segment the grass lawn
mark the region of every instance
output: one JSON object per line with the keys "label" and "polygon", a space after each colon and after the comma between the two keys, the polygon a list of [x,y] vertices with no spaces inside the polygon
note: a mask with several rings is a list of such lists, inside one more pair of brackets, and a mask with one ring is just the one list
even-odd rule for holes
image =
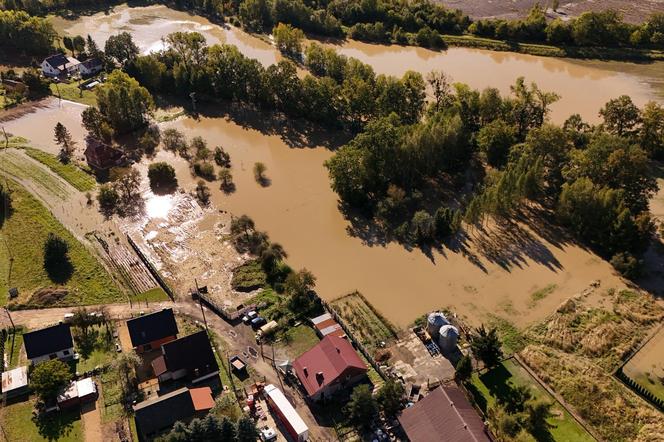
{"label": "grass lawn", "polygon": [[14,442],[55,441],[72,442],[84,440],[82,425],[79,413],[75,412],[60,413],[55,412],[40,420],[33,419],[34,400],[30,400],[13,404],[3,408],[1,412],[2,420],[2,427],[6,436],[6,440]]}
{"label": "grass lawn", "polygon": [[6,360],[8,365],[8,369],[12,369],[22,365],[24,361],[21,360],[21,349],[23,345],[23,333],[26,331],[21,327],[17,327],[15,334],[11,333],[8,334],[8,338],[5,344],[5,350]]}
{"label": "grass lawn", "polygon": [[98,402],[102,419],[102,423],[106,423],[115,421],[123,416],[123,409],[121,403],[122,391],[120,373],[114,370],[107,370],[100,375],[99,384],[101,391],[101,398]]}
{"label": "grass lawn", "polygon": [[138,302],[145,302],[147,299],[147,302],[158,302],[171,300],[168,295],[161,287],[156,287],[140,294],[133,296],[133,299]]}
{"label": "grass lawn", "polygon": [[73,163],[64,164],[58,160],[55,156],[37,149],[26,147],[25,151],[27,155],[43,164],[55,173],[72,185],[73,187],[82,192],[91,191],[95,188],[96,182],[93,176],[87,173]]}
{"label": "grass lawn", "polygon": [[392,325],[385,319],[381,317],[359,293],[353,293],[337,299],[332,302],[332,307],[341,317],[347,325],[351,328],[354,335],[369,351],[375,350],[380,342],[387,342],[395,338],[396,334]]}
{"label": "grass lawn", "polygon": [[[29,303],[36,306],[49,305],[82,305],[124,301],[124,295],[115,285],[110,276],[89,250],[74,238],[49,212],[46,208],[24,189],[14,182],[11,184],[12,212],[0,229],[1,246],[0,259],[0,291],[3,305],[6,301],[5,295],[10,287],[17,287],[19,291],[18,303]],[[43,264],[43,245],[49,233],[54,233],[68,242],[70,266],[63,265],[49,274]],[[68,290],[68,295],[55,299],[36,298],[29,296],[38,289],[56,287]],[[13,263],[9,257],[9,249],[13,258]]]}
{"label": "grass lawn", "polygon": [[49,173],[33,161],[26,160],[25,156],[19,150],[10,150],[2,152],[2,157],[0,160],[0,173],[4,173],[9,176],[32,181],[47,190],[57,198],[66,199],[70,192],[67,186],[60,180]]}
{"label": "grass lawn", "polygon": [[115,342],[112,336],[112,332],[109,334],[104,326],[92,326],[88,330],[85,337],[79,329],[75,330],[75,347],[81,358],[77,362],[76,367],[76,371],[80,373],[93,370],[96,366],[103,366],[111,363],[116,358]]}
{"label": "grass lawn", "polygon": [[56,97],[61,96],[62,99],[81,103],[89,106],[93,106],[97,104],[96,95],[95,93],[89,90],[85,90],[81,91],[78,87],[78,81],[74,81],[70,83],[50,83],[51,94]]}
{"label": "grass lawn", "polygon": [[292,359],[295,359],[316,345],[320,341],[314,329],[306,325],[299,325],[289,329],[282,334],[281,340],[277,345],[281,346]]}
{"label": "grass lawn", "polygon": [[486,413],[487,409],[494,405],[498,399],[505,399],[509,397],[513,387],[518,386],[528,386],[534,398],[545,398],[554,403],[553,411],[554,415],[548,421],[551,425],[549,434],[536,436],[536,440],[546,441],[550,440],[557,441],[595,441],[558,402],[552,397],[517,363],[511,360],[507,360],[502,364],[481,375],[474,373],[468,389],[473,393],[476,403]]}

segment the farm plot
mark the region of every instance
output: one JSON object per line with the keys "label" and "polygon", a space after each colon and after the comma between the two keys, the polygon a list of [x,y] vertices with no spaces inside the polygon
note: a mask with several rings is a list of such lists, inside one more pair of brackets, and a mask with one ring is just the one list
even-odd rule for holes
{"label": "farm plot", "polygon": [[331,305],[336,312],[352,330],[354,336],[370,351],[372,351],[381,346],[381,342],[388,342],[396,338],[396,332],[391,324],[376,311],[360,293],[355,292],[334,300]]}
{"label": "farm plot", "polygon": [[633,380],[651,393],[656,397],[664,401],[664,327],[662,327],[652,339],[632,357],[624,367],[623,372]]}
{"label": "farm plot", "polygon": [[507,360],[484,374],[473,373],[469,387],[477,404],[486,415],[488,410],[497,404],[509,404],[516,395],[517,387],[526,387],[533,399],[543,399],[553,403],[552,412],[553,416],[547,420],[549,427],[544,434],[533,434],[536,440],[563,441],[594,441],[593,437],[585,431],[571,415],[542,387],[532,378],[522,366],[513,360]]}

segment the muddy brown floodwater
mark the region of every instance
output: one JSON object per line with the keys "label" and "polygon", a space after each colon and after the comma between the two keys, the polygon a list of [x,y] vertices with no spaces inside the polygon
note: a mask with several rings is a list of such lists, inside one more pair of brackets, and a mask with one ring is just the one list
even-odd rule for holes
{"label": "muddy brown floodwater", "polygon": [[[544,90],[557,92],[562,98],[552,106],[551,119],[561,124],[571,113],[578,113],[593,124],[599,120],[598,110],[609,100],[623,94],[630,95],[639,106],[650,100],[662,100],[664,96],[664,62],[643,64],[575,60],[464,48],[451,48],[443,53],[422,48],[392,45],[378,45],[352,41],[347,41],[339,45],[331,45],[340,53],[357,58],[373,67],[376,72],[400,76],[408,70],[418,71],[424,75],[433,70],[444,70],[456,81],[466,83],[474,88],[497,87],[506,95],[518,76],[524,76],[528,82],[535,82]],[[145,52],[163,48],[162,38],[174,31],[198,31],[205,36],[209,44],[222,42],[236,45],[246,56],[257,59],[267,66],[281,59],[280,53],[270,44],[231,26],[221,27],[204,18],[158,5],[146,7],[130,7],[122,4],[108,13],[100,13],[71,20],[55,17],[51,19],[57,31],[70,35],[90,35],[102,46],[110,35],[124,31],[130,32],[140,49]]]}
{"label": "muddy brown floodwater", "polygon": [[279,52],[268,43],[229,25],[223,27],[212,23],[208,19],[181,11],[177,11],[162,5],[155,5],[147,7],[130,7],[126,5],[119,5],[107,13],[102,12],[72,20],[51,16],[51,22],[59,34],[91,36],[102,49],[109,36],[125,31],[131,33],[134,41],[143,53],[164,49],[162,38],[173,32],[200,32],[206,39],[208,44],[225,43],[235,45],[246,56],[257,59],[266,66],[276,63],[282,58]]}

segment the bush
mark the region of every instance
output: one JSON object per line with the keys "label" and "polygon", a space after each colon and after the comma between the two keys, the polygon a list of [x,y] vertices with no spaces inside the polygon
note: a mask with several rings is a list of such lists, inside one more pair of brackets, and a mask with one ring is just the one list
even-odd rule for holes
{"label": "bush", "polygon": [[58,393],[67,383],[70,379],[70,373],[66,364],[57,359],[43,362],[36,366],[30,377],[30,389],[44,401],[54,400]]}
{"label": "bush", "polygon": [[247,292],[255,290],[262,287],[266,284],[266,275],[261,266],[260,262],[257,260],[251,260],[234,269],[231,282],[231,286],[234,290],[242,292]]}
{"label": "bush", "polygon": [[612,257],[610,262],[612,266],[626,278],[633,280],[638,278],[642,274],[643,261],[638,259],[628,252],[620,252],[622,253],[617,253]]}
{"label": "bush", "polygon": [[148,176],[151,190],[156,194],[163,194],[172,193],[177,188],[178,183],[175,170],[171,165],[165,162],[151,163],[148,170]]}
{"label": "bush", "polygon": [[206,180],[211,181],[215,180],[216,176],[214,168],[212,164],[205,162],[195,162],[193,165],[193,170],[196,175]]}
{"label": "bush", "polygon": [[231,166],[231,162],[230,155],[221,147],[219,146],[215,148],[214,155],[214,159],[217,165],[228,168]]}

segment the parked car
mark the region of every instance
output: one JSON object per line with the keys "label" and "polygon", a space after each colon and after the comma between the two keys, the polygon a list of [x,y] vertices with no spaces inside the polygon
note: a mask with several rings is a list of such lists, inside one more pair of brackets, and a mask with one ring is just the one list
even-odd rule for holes
{"label": "parked car", "polygon": [[266,319],[262,317],[257,317],[251,320],[251,325],[254,330],[258,329],[259,328],[267,323]]}

